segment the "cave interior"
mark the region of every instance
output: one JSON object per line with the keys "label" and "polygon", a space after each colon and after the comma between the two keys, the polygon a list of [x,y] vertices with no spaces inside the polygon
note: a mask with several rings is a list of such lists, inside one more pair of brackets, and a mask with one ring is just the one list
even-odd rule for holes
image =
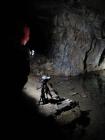
{"label": "cave interior", "polygon": [[[105,138],[104,129],[105,131],[105,117],[102,115],[105,115],[105,73],[104,71],[97,73],[97,70],[105,69],[105,19],[104,17],[99,20],[104,19],[104,21],[102,24],[103,31],[98,32],[96,23],[96,34],[89,35],[91,34],[86,30],[90,29],[90,24],[85,26],[88,40],[92,37],[92,43],[89,42],[90,47],[85,50],[83,49],[85,56],[81,53],[81,49],[83,46],[78,49],[76,46],[78,44],[78,38],[73,40],[74,46],[71,45],[72,43],[68,45],[65,41],[69,31],[71,32],[73,31],[69,30],[63,35],[58,31],[62,31],[62,23],[60,28],[61,20],[60,23],[56,23],[56,26],[58,35],[55,36],[54,41],[58,39],[58,46],[61,45],[61,48],[57,49],[56,50],[57,42],[56,43],[55,50],[53,50],[52,39],[52,31],[54,27],[54,19],[56,15],[60,15],[60,11],[62,6],[65,8],[70,8],[74,7],[74,12],[76,8],[81,8],[81,5],[86,5],[83,7],[88,7],[89,9],[93,9],[98,15],[105,14],[105,1],[103,0],[64,0],[29,0],[25,1],[15,0],[14,2],[8,1],[5,6],[6,11],[7,11],[6,15],[10,20],[6,19],[7,25],[8,36],[9,40],[13,35],[13,31],[14,23],[23,20],[27,21],[30,27],[31,31],[30,46],[30,50],[35,50],[35,55],[37,54],[38,58],[32,58],[32,74],[34,74],[29,77],[29,81],[24,89],[29,94],[27,95],[22,94],[22,91],[18,91],[19,93],[14,95],[14,89],[10,85],[14,85],[14,81],[10,82],[8,90],[11,89],[8,93],[12,94],[7,95],[8,99],[7,99],[5,120],[6,128],[5,132],[10,134],[7,136],[13,137],[13,133],[15,137],[23,138],[27,138],[32,139],[31,137],[39,139],[51,139],[49,138],[68,140],[68,139],[75,140],[79,139],[84,140],[92,139],[97,140],[104,140]],[[35,90],[37,96],[37,91],[35,88],[35,83],[38,76],[42,74],[47,71],[49,71],[49,74],[52,74],[52,81],[56,89],[60,92],[60,96],[65,96],[68,98],[72,98],[75,100],[80,101],[80,105],[81,109],[80,111],[81,115],[77,118],[74,116],[78,115],[78,110],[73,110],[74,115],[72,121],[70,121],[70,114],[72,117],[72,113],[67,115],[66,113],[58,117],[58,123],[55,116],[47,116],[39,112],[39,108],[36,103],[37,99],[33,97]],[[75,24],[83,18],[79,18],[74,14],[73,20]],[[56,72],[52,70],[52,63],[48,60],[54,57],[54,67],[56,70]],[[73,49],[74,53],[69,54],[68,46],[74,47],[78,50]],[[97,16],[93,14],[92,18],[96,19]],[[65,119],[69,120],[69,123],[65,123]],[[96,72],[91,73],[92,69],[96,70]],[[78,32],[78,27],[83,25],[78,24],[80,25],[76,26]],[[43,62],[46,56],[46,64]],[[73,75],[74,77],[69,78],[69,75]],[[62,43],[66,44],[64,49]],[[67,31],[66,26],[65,21],[64,26]],[[79,56],[75,55],[79,51]],[[13,65],[11,69],[13,73]],[[50,108],[46,111],[50,112]],[[60,34],[63,37],[60,39]],[[69,68],[69,63],[72,65]],[[89,71],[89,76],[86,72]],[[77,41],[77,43],[75,46],[75,41]],[[73,61],[72,58],[76,58]],[[58,77],[59,73],[61,77]],[[62,15],[60,21],[63,17]],[[40,58],[42,60],[39,62]],[[78,61],[80,65],[79,68]],[[72,21],[70,26],[71,28]],[[36,60],[37,62],[37,67],[36,64]],[[84,19],[82,22],[84,23]],[[101,46],[100,48],[97,46]],[[85,75],[81,75],[81,73]],[[63,77],[61,75],[64,74]],[[95,56],[96,58],[92,57]],[[75,65],[72,64],[75,63]]]}

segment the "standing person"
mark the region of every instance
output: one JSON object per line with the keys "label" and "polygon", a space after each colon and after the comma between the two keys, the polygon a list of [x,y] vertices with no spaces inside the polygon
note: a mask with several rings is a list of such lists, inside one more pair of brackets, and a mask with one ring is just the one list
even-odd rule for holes
{"label": "standing person", "polygon": [[29,26],[25,23],[22,23],[18,25],[17,24],[16,28],[14,48],[14,53],[13,51],[14,55],[14,73],[15,87],[17,90],[21,90],[24,86],[28,79],[28,76],[30,72],[30,67],[29,52],[29,48],[28,44],[30,37],[30,30]]}

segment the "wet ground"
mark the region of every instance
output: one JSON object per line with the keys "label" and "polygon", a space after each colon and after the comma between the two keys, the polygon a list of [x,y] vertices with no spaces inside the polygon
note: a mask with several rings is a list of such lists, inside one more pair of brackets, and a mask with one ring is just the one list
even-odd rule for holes
{"label": "wet ground", "polygon": [[[59,122],[60,126],[61,124],[60,128],[62,132],[67,140],[72,139],[90,140],[88,139],[97,140],[104,140],[105,138],[105,71],[101,71],[100,73],[97,72],[88,74],[84,76],[72,77],[62,77],[52,76],[50,81],[55,89],[61,97],[63,97],[71,99],[77,101],[79,101],[80,109],[75,109],[71,111],[68,111],[64,112],[57,117],[54,118]],[[28,95],[34,98],[38,101],[39,101],[40,95],[40,89],[38,90],[35,88],[40,87],[39,77],[30,74],[29,79],[24,89]],[[45,113],[52,112],[53,108],[50,103],[49,107],[44,107],[44,108]],[[39,109],[42,109],[43,107],[39,107]]]}

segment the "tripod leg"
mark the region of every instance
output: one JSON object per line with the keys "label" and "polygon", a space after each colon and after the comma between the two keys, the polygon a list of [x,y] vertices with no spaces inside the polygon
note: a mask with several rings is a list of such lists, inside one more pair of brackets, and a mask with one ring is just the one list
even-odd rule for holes
{"label": "tripod leg", "polygon": [[41,100],[41,96],[39,102],[40,105]]}

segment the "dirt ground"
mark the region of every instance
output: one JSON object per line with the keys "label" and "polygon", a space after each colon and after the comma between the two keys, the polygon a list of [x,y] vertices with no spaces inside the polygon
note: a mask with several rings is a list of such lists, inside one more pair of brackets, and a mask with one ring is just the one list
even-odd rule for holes
{"label": "dirt ground", "polygon": [[[53,87],[58,93],[60,97],[63,97],[68,98],[72,100],[79,101],[80,108],[76,107],[74,109],[63,112],[59,115],[57,116],[53,116],[55,119],[61,126],[62,133],[65,135],[65,139],[69,140],[70,139],[76,139],[86,140],[90,139],[95,140],[104,140],[105,138],[105,88],[105,71],[101,71],[100,73],[96,72],[97,73],[91,73],[84,76],[70,77],[55,76],[51,76],[51,80],[48,82],[52,83]],[[37,101],[36,105],[37,104],[40,98],[40,94],[41,90],[36,88],[39,88],[41,84],[39,80],[41,78],[38,76],[33,75],[35,74],[30,74],[27,82],[24,88],[25,93],[29,96],[33,98]],[[41,113],[45,114],[45,116],[48,116],[54,113],[57,107],[56,104],[48,104],[46,105],[38,105],[38,109],[39,109]]]}

